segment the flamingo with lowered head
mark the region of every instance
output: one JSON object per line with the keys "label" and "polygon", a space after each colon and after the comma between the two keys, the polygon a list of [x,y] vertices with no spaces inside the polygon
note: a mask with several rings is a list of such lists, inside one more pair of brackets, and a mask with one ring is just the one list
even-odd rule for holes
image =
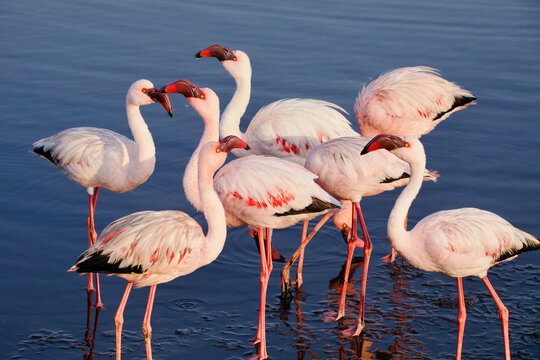
{"label": "flamingo with lowered head", "polygon": [[144,211],[131,214],[114,221],[105,228],[95,244],[81,255],[73,267],[68,270],[81,273],[98,272],[120,276],[129,281],[115,316],[116,338],[116,359],[121,359],[121,334],[123,323],[123,312],[133,284],[137,287],[150,286],[148,301],[142,327],[145,340],[147,359],[152,360],[150,319],[157,285],[188,274],[214,261],[221,252],[225,244],[226,234],[225,212],[213,186],[213,173],[225,162],[228,151],[233,148],[244,148],[248,145],[237,137],[226,137],[219,142],[210,141],[200,149],[198,164],[198,184],[201,208],[208,225],[208,230],[206,236],[198,223],[186,214],[180,211],[169,210],[161,211]]}
{"label": "flamingo with lowered head", "polygon": [[[33,145],[33,152],[38,155],[48,160],[62,170],[67,177],[86,188],[89,195],[89,213],[87,222],[89,241],[89,246],[93,245],[97,237],[94,224],[94,215],[99,189],[104,188],[117,192],[123,192],[130,191],[146,181],[154,171],[155,161],[155,148],[152,136],[140,112],[140,106],[160,102],[171,117],[172,110],[169,98],[154,87],[150,81],[142,79],[133,83],[128,90],[126,98],[126,110],[128,121],[134,140],[107,129],[88,127],[81,127],[66,129],[50,137],[36,141]],[[99,291],[99,279],[96,273],[96,292],[97,300],[96,307],[101,308],[102,304]],[[89,274],[87,290],[93,291],[92,274]]]}
{"label": "flamingo with lowered head", "polygon": [[457,278],[457,283],[459,302],[457,360],[461,359],[462,342],[466,317],[466,313],[462,282],[462,276],[477,276],[482,279],[498,307],[503,331],[505,358],[510,360],[510,351],[508,327],[508,311],[487,278],[487,271],[495,264],[513,259],[522,252],[540,249],[540,239],[513,226],[506,220],[491,212],[474,208],[463,208],[436,212],[420,220],[412,230],[406,231],[402,225],[413,201],[421,188],[426,161],[424,149],[421,143],[417,138],[409,136],[400,137],[388,135],[379,135],[366,145],[362,153],[366,153],[379,149],[386,149],[410,165],[411,171],[410,181],[400,194],[389,216],[387,228],[389,240],[398,253],[410,264],[421,270],[437,272]]}
{"label": "flamingo with lowered head", "polygon": [[[363,312],[364,306],[369,262],[372,249],[372,245],[361,210],[360,202],[363,197],[372,196],[408,184],[410,173],[408,164],[389,152],[383,150],[361,155],[362,150],[368,142],[362,137],[343,137],[330,140],[313,149],[308,156],[305,167],[317,176],[316,182],[333,196],[340,200],[346,208],[334,216],[334,225],[341,229],[348,246],[348,252],[338,312],[336,320],[344,316],[345,312],[345,303],[349,273],[355,247],[364,247],[364,260],[360,298],[360,310],[362,314],[359,320],[363,327],[364,319]],[[303,250],[311,238],[307,238],[285,266],[282,271],[282,292],[288,292],[289,269],[295,259]],[[437,181],[438,173],[425,170],[423,180]],[[357,235],[357,218],[360,224],[364,240],[360,240]]]}
{"label": "flamingo with lowered head", "polygon": [[[271,259],[271,230],[289,227],[301,221],[304,222],[303,237],[306,236],[308,221],[318,216],[341,209],[340,203],[315,183],[315,175],[301,166],[275,157],[252,155],[231,161],[220,169],[214,178],[214,186],[224,206],[228,225],[233,226],[250,225],[257,228],[261,262],[261,293],[258,328],[255,342],[260,342],[259,355],[261,359],[267,358],[265,324],[266,292],[271,271],[273,267]],[[219,121],[219,99],[213,90],[206,88],[200,89],[190,82],[183,79],[163,87],[162,91],[169,93],[177,92],[183,94],[192,107],[202,118],[205,124],[202,139],[216,138]],[[198,209],[197,195],[199,191],[193,166],[188,165],[184,175],[184,190],[190,202]],[[200,144],[190,160],[191,165],[198,154]]]}

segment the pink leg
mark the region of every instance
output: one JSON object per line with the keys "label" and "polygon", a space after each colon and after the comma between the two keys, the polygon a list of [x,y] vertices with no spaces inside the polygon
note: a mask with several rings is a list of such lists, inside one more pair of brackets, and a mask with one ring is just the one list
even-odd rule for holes
{"label": "pink leg", "polygon": [[286,296],[290,290],[290,269],[296,260],[313,237],[329,218],[334,214],[332,213],[326,213],[323,217],[316,225],[311,232],[300,246],[294,253],[291,257],[283,267],[281,271],[281,286],[282,296]]}
{"label": "pink leg", "polygon": [[128,282],[123,296],[114,319],[116,327],[116,359],[119,360],[121,359],[121,337],[122,327],[124,322],[123,315],[124,309],[131,290],[133,284],[132,282]]}
{"label": "pink leg", "polygon": [[353,336],[361,335],[360,334],[365,326],[364,319],[364,314],[366,291],[367,279],[369,263],[370,258],[372,250],[372,243],[369,236],[362,213],[359,202],[355,202],[354,204],[357,211],[364,239],[364,261],[362,277],[362,281],[360,297],[359,312],[358,319],[358,323],[356,331]]}
{"label": "pink leg", "polygon": [[459,307],[459,313],[457,323],[458,321],[458,340],[457,345],[456,360],[461,360],[462,346],[463,338],[466,319],[466,309],[465,305],[463,287],[462,282],[462,278],[457,277],[457,282],[458,293]]}
{"label": "pink leg", "polygon": [[357,213],[356,209],[353,204],[352,213],[352,220],[351,222],[352,226],[351,230],[351,234],[348,245],[348,250],[345,270],[343,283],[340,297],[337,316],[336,315],[335,321],[341,318],[345,315],[346,297],[348,286],[348,281],[350,270],[351,265],[354,252],[357,235]]}
{"label": "pink leg", "polygon": [[[302,286],[303,282],[302,274],[305,248],[303,249],[298,259],[297,270],[296,286],[298,290],[300,290]],[[309,225],[309,221],[304,221],[302,230],[301,241],[300,246],[305,240],[307,235],[308,225]]]}
{"label": "pink leg", "polygon": [[487,287],[490,293],[497,305],[499,309],[499,315],[502,325],[503,334],[505,351],[505,359],[510,360],[509,330],[508,325],[509,312],[497,294],[486,276],[485,275],[482,279]]}
{"label": "pink leg", "polygon": [[152,330],[150,323],[150,320],[154,301],[156,289],[156,285],[152,285],[150,288],[149,294],[146,311],[144,317],[142,329],[144,336],[147,356],[147,360],[152,360],[151,338]]}
{"label": "pink leg", "polygon": [[271,235],[269,229],[267,229],[266,234],[268,237],[265,245],[262,228],[258,228],[258,233],[261,257],[261,270],[260,281],[261,287],[259,317],[259,326],[255,343],[259,342],[260,346],[259,357],[261,359],[267,359],[265,324],[265,316],[266,296],[268,281],[272,267],[271,254]]}
{"label": "pink leg", "polygon": [[[92,215],[93,211],[93,196],[89,194],[89,215],[87,220],[88,242],[90,248],[94,243],[92,235],[92,231],[93,225],[92,226],[93,219]],[[94,289],[93,280],[93,273],[89,273],[88,276],[87,291],[91,293]]]}

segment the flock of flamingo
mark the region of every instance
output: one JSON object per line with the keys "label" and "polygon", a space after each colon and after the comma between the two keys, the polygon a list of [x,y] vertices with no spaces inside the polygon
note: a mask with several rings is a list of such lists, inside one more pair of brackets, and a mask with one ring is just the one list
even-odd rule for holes
{"label": "flock of flamingo", "polygon": [[[239,129],[240,121],[249,103],[251,88],[251,65],[247,53],[215,44],[197,53],[196,57],[216,57],[236,82],[236,91],[221,115],[218,96],[210,88],[200,88],[184,78],[158,89],[147,79],[134,82],[126,94],[126,112],[133,140],[110,130],[90,127],[71,128],[33,143],[33,151],[58,167],[72,180],[86,188],[89,195],[89,213],[87,223],[89,247],[69,270],[88,274],[88,292],[94,291],[93,272],[95,276],[96,308],[102,308],[98,273],[113,274],[126,279],[128,283],[115,317],[116,335],[116,358],[120,360],[123,313],[133,283],[136,287],[151,286],[142,327],[148,360],[152,358],[150,319],[157,285],[190,273],[216,259],[224,248],[227,227],[247,225],[258,246],[261,263],[258,329],[254,342],[260,359],[267,359],[265,320],[266,295],[273,260],[282,257],[272,246],[272,231],[303,222],[300,246],[282,269],[282,294],[291,292],[290,268],[298,258],[295,287],[302,288],[303,249],[330,217],[348,244],[346,268],[336,320],[344,316],[347,280],[355,247],[363,248],[364,260],[357,325],[353,335],[360,335],[365,325],[364,313],[367,278],[372,245],[363,217],[360,202],[361,198],[405,186],[389,215],[387,231],[393,251],[383,260],[394,261],[396,252],[406,261],[421,270],[437,272],[456,278],[459,302],[458,333],[456,358],[460,360],[466,315],[461,277],[478,276],[483,280],[498,307],[503,330],[505,357],[510,360],[508,312],[487,278],[487,270],[495,264],[512,259],[522,252],[540,248],[540,241],[492,212],[473,208],[439,211],[424,218],[407,232],[407,214],[424,181],[436,181],[438,173],[426,170],[426,155],[419,138],[453,113],[476,103],[474,95],[441,77],[435,69],[421,66],[400,68],[383,74],[361,90],[354,105],[359,132],[353,129],[342,108],[330,102],[311,99],[284,99],[260,108],[243,134]],[[173,210],[136,212],[112,222],[97,236],[94,217],[99,188],[124,193],[144,183],[155,170],[155,148],[152,136],[140,112],[140,106],[159,102],[172,117],[172,109],[169,97],[171,93],[181,93],[203,120],[204,132],[186,167],[183,180],[185,195],[194,208],[204,214],[208,227],[206,236],[199,224],[184,212]],[[308,236],[308,221],[323,215]],[[238,158],[224,165],[229,151]],[[359,222],[362,237],[356,235]]]}

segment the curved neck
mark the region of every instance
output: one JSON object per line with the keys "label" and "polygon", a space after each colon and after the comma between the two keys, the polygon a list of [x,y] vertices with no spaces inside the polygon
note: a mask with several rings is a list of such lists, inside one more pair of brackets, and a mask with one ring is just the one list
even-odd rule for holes
{"label": "curved neck", "polygon": [[142,162],[155,157],[155,147],[152,136],[140,112],[140,107],[136,105],[126,102],[126,112],[129,124],[134,140],[137,145],[138,153],[138,161]]}
{"label": "curved neck", "polygon": [[411,205],[418,193],[422,185],[426,162],[425,154],[421,154],[424,155],[413,162],[409,162],[411,174],[409,182],[403,190],[396,201],[394,206],[390,214],[387,227],[388,236],[392,246],[399,252],[401,248],[406,245],[407,232],[404,226]]}
{"label": "curved neck", "polygon": [[215,260],[221,252],[224,246],[226,237],[226,227],[225,212],[222,204],[217,194],[214,189],[213,182],[213,175],[215,170],[206,165],[206,161],[200,161],[198,171],[200,198],[201,207],[208,225],[208,231],[206,235],[205,250],[205,254],[202,260],[203,264],[208,264]]}
{"label": "curved neck", "polygon": [[199,156],[202,146],[210,141],[218,141],[219,139],[218,127],[219,121],[219,114],[216,116],[212,116],[212,119],[203,117],[203,119],[205,126],[199,143],[192,155],[185,169],[183,180],[183,186],[186,197],[196,210],[202,211],[199,189],[198,176]]}
{"label": "curved neck", "polygon": [[220,124],[220,137],[222,138],[229,135],[235,135],[243,139],[243,134],[240,130],[240,121],[246,110],[250,99],[251,87],[251,69],[249,66],[249,71],[244,72],[241,76],[235,76],[231,73],[235,79],[236,85],[236,89],[229,103],[222,114]]}

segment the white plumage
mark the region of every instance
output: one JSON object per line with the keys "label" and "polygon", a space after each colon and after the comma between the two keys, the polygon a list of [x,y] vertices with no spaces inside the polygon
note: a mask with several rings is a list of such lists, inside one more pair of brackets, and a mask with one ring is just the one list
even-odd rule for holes
{"label": "white plumage", "polygon": [[429,132],[442,121],[454,112],[465,108],[474,103],[476,98],[472,93],[441,77],[437,69],[422,66],[400,68],[386,72],[362,88],[355,102],[354,107],[360,133],[364,136],[373,137],[379,134],[408,135],[419,137]]}

